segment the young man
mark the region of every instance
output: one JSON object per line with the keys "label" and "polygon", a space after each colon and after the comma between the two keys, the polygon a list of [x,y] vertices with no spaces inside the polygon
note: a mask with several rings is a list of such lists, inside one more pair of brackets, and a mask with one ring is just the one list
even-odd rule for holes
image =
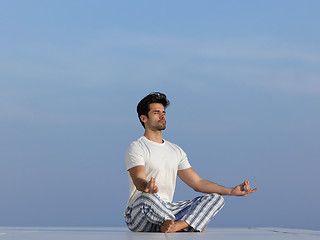
{"label": "young man", "polygon": [[[139,102],[137,109],[139,119],[145,130],[144,135],[130,145],[126,152],[126,164],[129,175],[129,179],[130,195],[127,207],[125,211],[125,220],[130,231],[149,232],[163,232],[192,231],[201,232],[205,230],[207,225],[213,216],[220,211],[224,204],[224,198],[220,195],[246,196],[254,192],[258,189],[251,189],[248,180],[233,188],[227,188],[207,180],[202,179],[191,167],[184,151],[178,146],[167,141],[162,138],[162,132],[166,127],[166,114],[165,109],[170,103],[164,94],[156,92],[148,95]],[[176,183],[176,176],[197,192],[201,192],[206,194],[192,200],[176,202],[172,202]]]}

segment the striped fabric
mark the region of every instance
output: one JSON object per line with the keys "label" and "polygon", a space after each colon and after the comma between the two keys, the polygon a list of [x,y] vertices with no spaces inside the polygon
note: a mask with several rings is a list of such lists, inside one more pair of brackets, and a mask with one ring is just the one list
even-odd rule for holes
{"label": "striped fabric", "polygon": [[224,205],[224,200],[222,196],[218,194],[207,194],[198,197],[192,200],[173,202],[165,202],[161,200],[157,194],[141,193],[141,195],[134,201],[132,205],[127,207],[124,214],[126,223],[130,230],[136,232],[160,232],[160,226],[167,220],[171,219],[176,221],[181,220],[186,222],[190,226],[185,231],[199,232],[203,231],[208,224],[212,217],[216,215],[221,210]]}

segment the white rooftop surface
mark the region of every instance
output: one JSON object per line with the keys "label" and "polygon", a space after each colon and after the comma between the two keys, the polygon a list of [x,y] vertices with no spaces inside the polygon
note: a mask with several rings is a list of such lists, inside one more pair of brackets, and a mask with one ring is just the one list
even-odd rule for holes
{"label": "white rooftop surface", "polygon": [[142,240],[146,239],[155,240],[213,240],[286,240],[320,240],[320,231],[276,228],[209,228],[206,232],[202,233],[134,233],[129,231],[125,228],[79,228],[75,227],[71,228],[55,227],[0,227],[0,240],[110,240]]}

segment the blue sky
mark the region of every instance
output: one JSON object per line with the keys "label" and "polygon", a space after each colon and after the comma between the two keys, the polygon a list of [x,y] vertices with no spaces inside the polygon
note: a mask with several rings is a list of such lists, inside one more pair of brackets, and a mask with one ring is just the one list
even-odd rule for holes
{"label": "blue sky", "polygon": [[[319,106],[320,100],[320,56],[319,1],[280,1],[199,1],[15,1],[2,1],[0,11],[0,159],[1,163],[0,186],[0,226],[125,226],[122,215],[128,196],[128,181],[124,161],[124,152],[129,143],[144,133],[135,111],[137,102],[151,91],[161,91],[166,93],[172,104],[167,110],[168,126],[163,135],[166,139],[179,145],[185,150],[194,169],[203,177],[227,186],[235,186],[246,178],[261,190],[246,198],[226,197],[226,205],[208,227],[257,227],[272,226],[296,228],[319,229],[318,185],[320,120]],[[198,195],[178,181],[175,200],[191,198]]]}

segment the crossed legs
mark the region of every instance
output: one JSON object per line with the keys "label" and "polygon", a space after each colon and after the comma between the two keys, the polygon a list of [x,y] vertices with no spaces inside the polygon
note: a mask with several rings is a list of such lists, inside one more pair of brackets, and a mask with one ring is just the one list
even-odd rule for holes
{"label": "crossed legs", "polygon": [[223,198],[217,194],[206,194],[192,200],[170,203],[162,201],[157,194],[142,193],[135,201],[132,206],[128,207],[125,213],[125,219],[128,227],[131,231],[146,232],[150,232],[160,231],[165,233],[182,231],[194,231],[201,232],[205,230],[208,223],[215,214],[220,211],[224,204]]}

